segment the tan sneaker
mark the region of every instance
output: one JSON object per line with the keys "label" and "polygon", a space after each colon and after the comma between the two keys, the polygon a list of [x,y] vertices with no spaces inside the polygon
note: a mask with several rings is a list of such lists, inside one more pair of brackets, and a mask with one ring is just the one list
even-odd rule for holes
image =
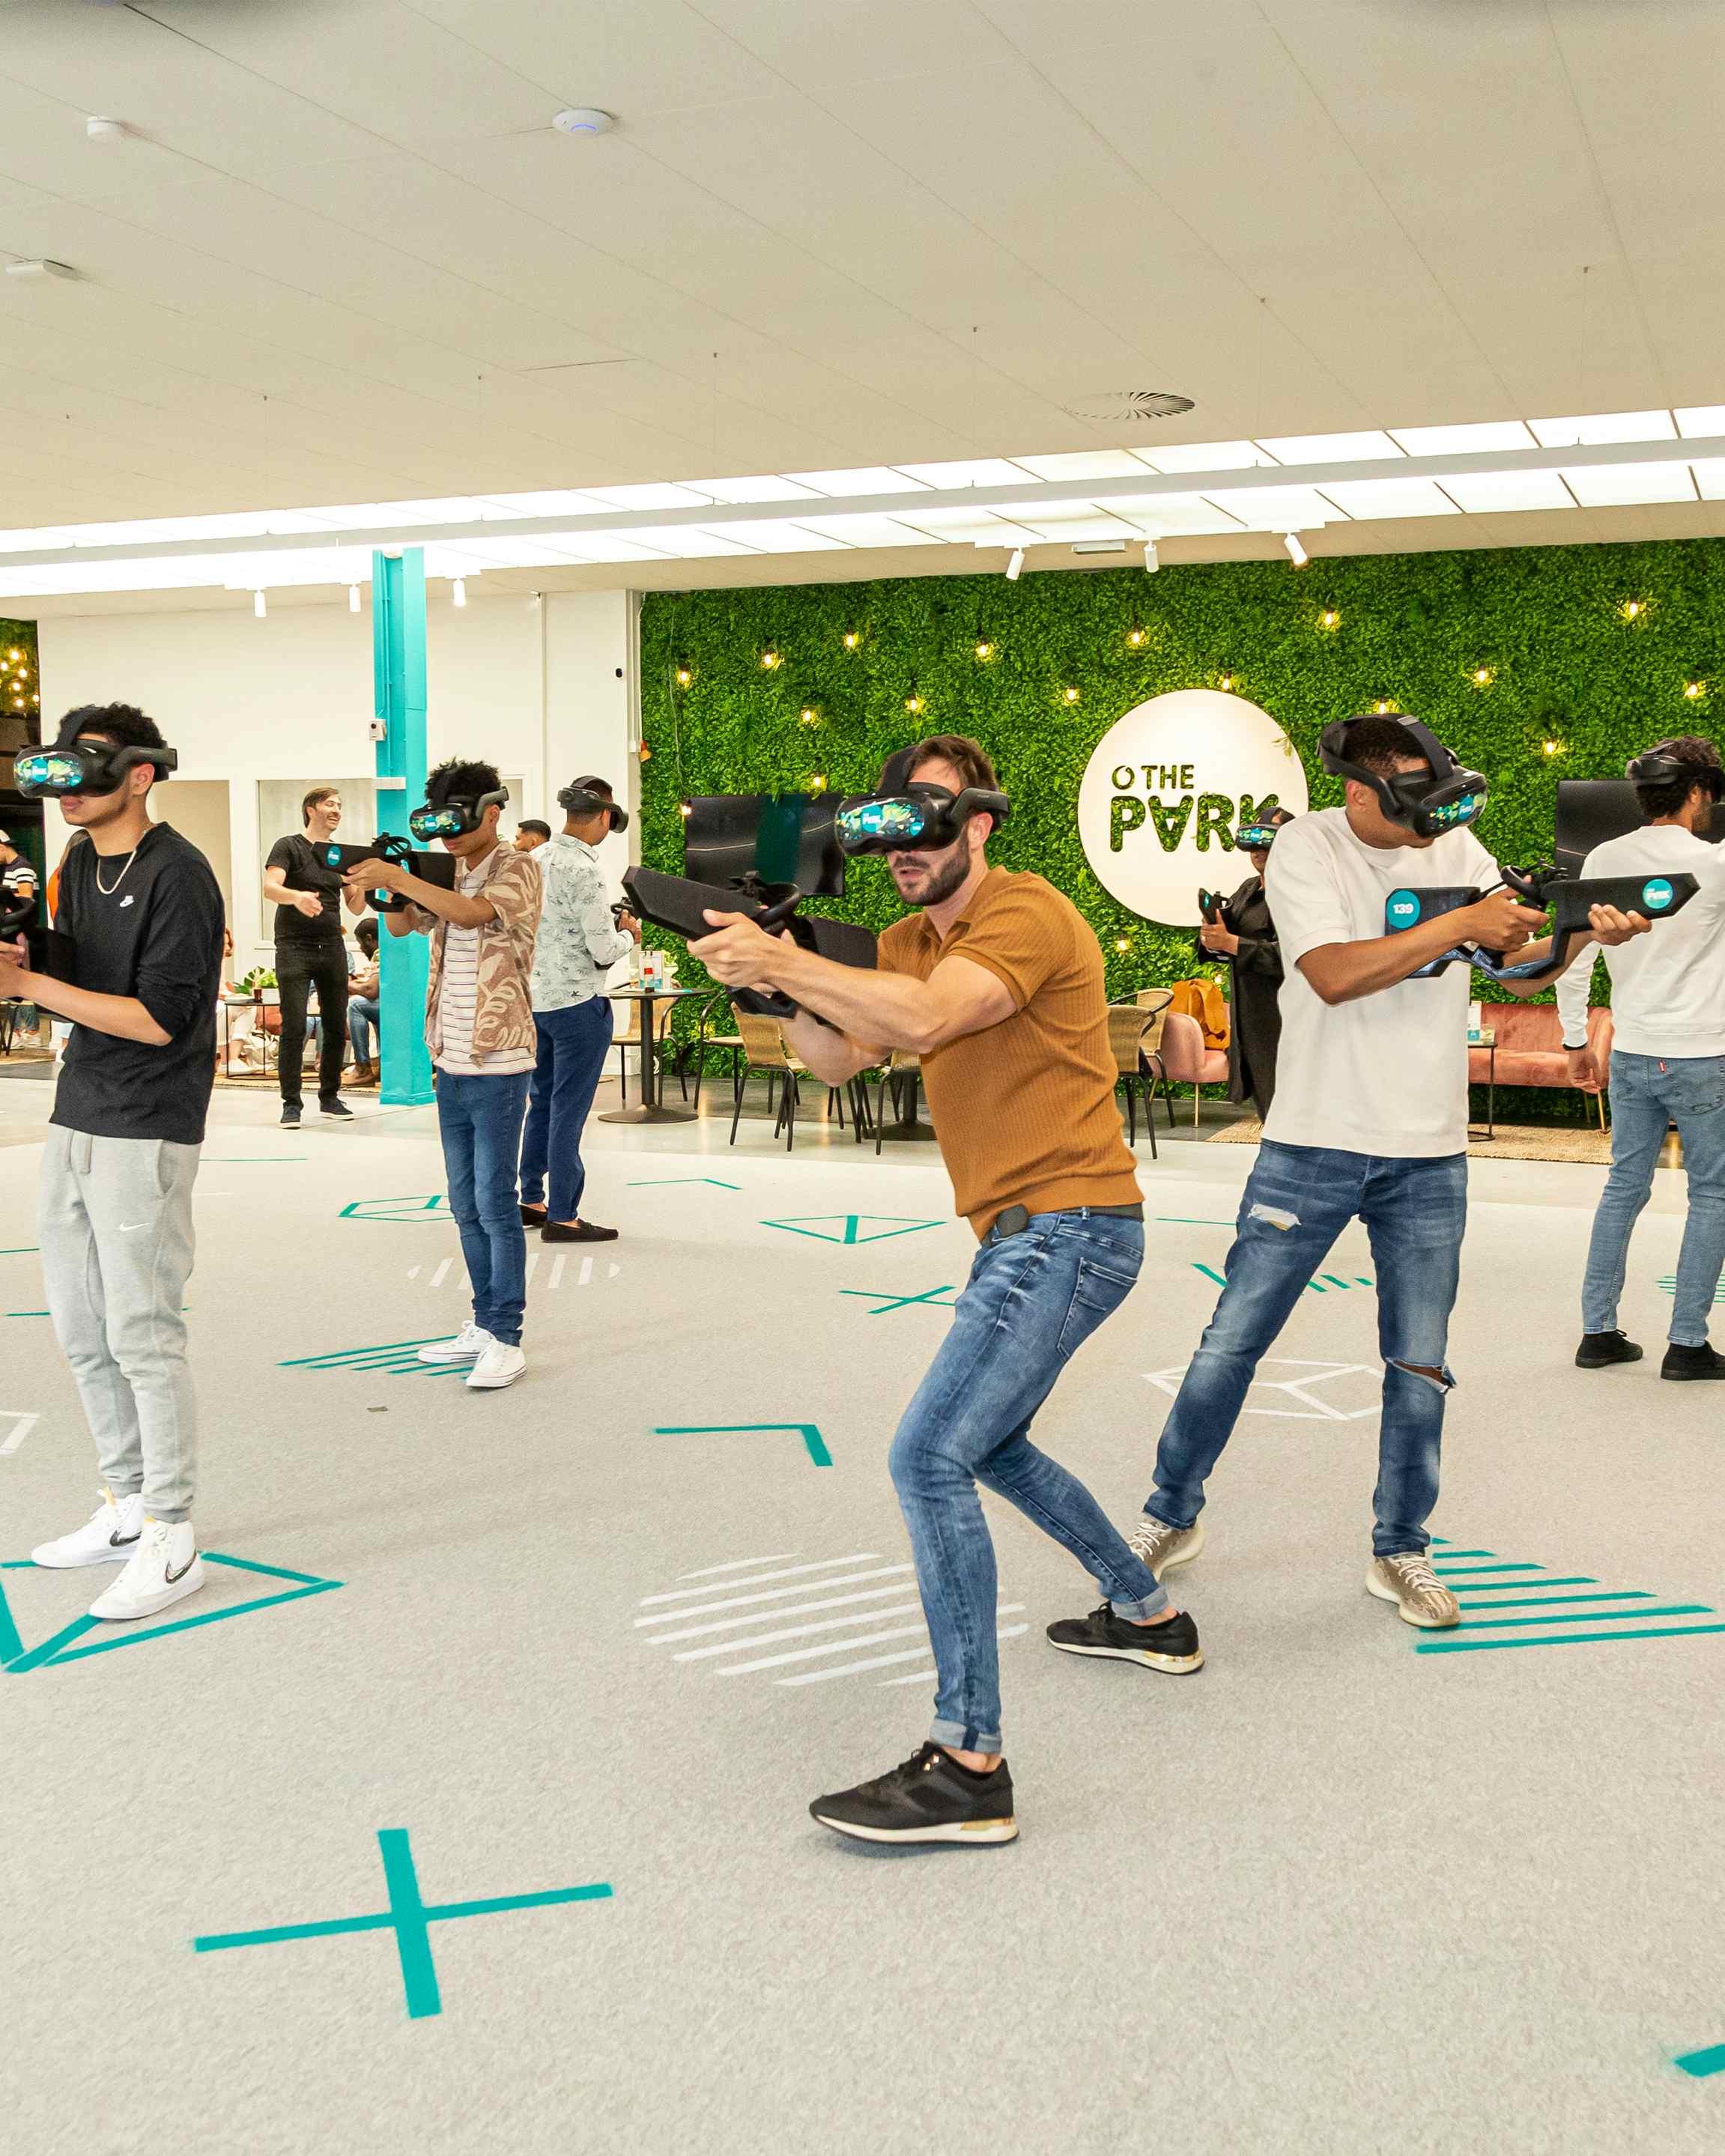
{"label": "tan sneaker", "polygon": [[1147,1513],[1129,1538],[1129,1547],[1158,1580],[1167,1571],[1194,1560],[1204,1548],[1206,1536],[1201,1522],[1184,1528],[1168,1525]]}
{"label": "tan sneaker", "polygon": [[1437,1578],[1425,1553],[1408,1552],[1373,1559],[1366,1578],[1366,1590],[1377,1599],[1394,1603],[1404,1622],[1425,1629],[1447,1629],[1460,1624],[1461,1610],[1456,1599]]}

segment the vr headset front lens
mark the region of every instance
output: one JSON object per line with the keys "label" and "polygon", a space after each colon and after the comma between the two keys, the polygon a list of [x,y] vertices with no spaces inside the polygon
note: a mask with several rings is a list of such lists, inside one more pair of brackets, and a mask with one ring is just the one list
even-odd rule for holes
{"label": "vr headset front lens", "polygon": [[835,821],[840,846],[852,850],[875,840],[902,844],[919,838],[926,829],[926,812],[920,803],[907,799],[869,801],[840,811]]}
{"label": "vr headset front lens", "polygon": [[1276,826],[1252,824],[1242,827],[1239,831],[1236,842],[1240,849],[1249,851],[1268,850],[1273,844],[1276,834]]}
{"label": "vr headset front lens", "polygon": [[424,840],[459,835],[469,827],[462,811],[456,806],[435,807],[425,806],[415,810],[409,817],[410,829],[415,837]]}
{"label": "vr headset front lens", "polygon": [[85,766],[82,759],[74,755],[54,750],[38,750],[14,759],[14,782],[19,792],[28,796],[67,794],[81,789],[85,781]]}

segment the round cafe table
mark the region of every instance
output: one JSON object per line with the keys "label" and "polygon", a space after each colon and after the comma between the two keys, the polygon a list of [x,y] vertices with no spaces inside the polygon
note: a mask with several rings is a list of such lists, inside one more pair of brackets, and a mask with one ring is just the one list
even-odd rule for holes
{"label": "round cafe table", "polygon": [[680,1123],[696,1120],[692,1110],[664,1106],[660,1096],[660,1074],[657,1064],[658,1040],[655,1029],[654,1010],[658,1000],[670,1002],[701,993],[690,988],[634,987],[608,991],[608,998],[614,1003],[633,1001],[640,1004],[640,1105],[603,1112],[597,1120],[614,1124],[649,1125]]}

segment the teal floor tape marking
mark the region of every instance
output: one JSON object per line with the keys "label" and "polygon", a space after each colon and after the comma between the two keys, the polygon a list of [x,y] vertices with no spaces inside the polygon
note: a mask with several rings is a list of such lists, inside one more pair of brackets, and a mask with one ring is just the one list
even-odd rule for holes
{"label": "teal floor tape marking", "polygon": [[[941,1226],[940,1221],[899,1216],[837,1214],[824,1216],[798,1216],[793,1219],[763,1220],[762,1225],[837,1244],[849,1245],[875,1241]],[[841,1232],[827,1232],[835,1223]]]}
{"label": "teal floor tape marking", "polygon": [[455,1375],[465,1377],[470,1366],[464,1363],[426,1363],[418,1358],[418,1348],[449,1337],[446,1332],[413,1339],[284,1360],[276,1367],[365,1373],[374,1372],[398,1374]]}
{"label": "teal floor tape marking", "polygon": [[1725,1623],[1704,1625],[1666,1627],[1615,1632],[1581,1632],[1564,1634],[1547,1634],[1539,1637],[1513,1640],[1473,1641],[1452,1640],[1416,1643],[1416,1653],[1427,1654],[1505,1650],[1555,1645],[1725,1633]]}
{"label": "teal floor tape marking", "polygon": [[614,1897],[614,1888],[607,1882],[459,1902],[427,1905],[421,1893],[407,1829],[378,1830],[377,1836],[389,1907],[382,1913],[194,1938],[192,1946],[198,1953],[382,1930],[393,1930],[408,2019],[434,2018],[443,2011],[429,1927],[436,1922]]}
{"label": "teal floor tape marking", "polygon": [[879,1291],[840,1290],[841,1296],[879,1301],[880,1306],[871,1315],[880,1315],[919,1303],[942,1308],[951,1308],[953,1305],[937,1303],[936,1298],[957,1293],[956,1288],[950,1283],[915,1295],[898,1296]]}
{"label": "teal floor tape marking", "polygon": [[1448,1563],[1449,1553],[1445,1552],[1434,1567],[1443,1578],[1468,1578],[1484,1574],[1540,1572],[1545,1568],[1540,1564],[1525,1562],[1509,1563],[1499,1561],[1481,1564],[1467,1564],[1451,1567]]}
{"label": "teal floor tape marking", "polygon": [[35,1254],[40,1246],[12,1246],[5,1249],[0,1249],[0,1255],[11,1255]]}
{"label": "teal floor tape marking", "polygon": [[769,1424],[739,1425],[667,1426],[655,1428],[655,1435],[747,1434],[795,1432],[802,1435],[811,1462],[818,1467],[830,1467],[834,1461],[818,1427],[811,1424],[783,1423]]}
{"label": "teal floor tape marking", "polygon": [[1682,2071],[1694,2078],[1706,2078],[1725,2071],[1725,2045],[1717,2045],[1676,2056],[1672,2062]]}
{"label": "teal floor tape marking", "polygon": [[1471,1586],[1463,1582],[1455,1591],[1459,1594],[1491,1591],[1492,1588],[1513,1586],[1522,1589],[1540,1589],[1580,1585],[1593,1586],[1599,1583],[1591,1576],[1571,1575],[1542,1578],[1493,1579],[1482,1580]]}
{"label": "teal floor tape marking", "polygon": [[353,1201],[341,1209],[338,1218],[370,1222],[448,1222],[451,1218],[444,1194],[439,1193],[420,1196]]}
{"label": "teal floor tape marking", "polygon": [[[33,1648],[25,1648],[8,1606],[3,1586],[0,1586],[0,1669],[8,1676],[25,1674],[215,1624],[284,1604],[306,1599],[340,1589],[345,1583],[213,1552],[202,1552],[205,1563],[298,1584],[287,1589],[156,1625],[118,1626],[85,1614]],[[28,1561],[8,1561],[0,1570],[37,1570]],[[86,1645],[78,1645],[93,1633],[104,1635]]]}
{"label": "teal floor tape marking", "polygon": [[676,1178],[660,1178],[631,1182],[628,1187],[634,1188],[654,1187],[669,1187],[674,1184],[705,1183],[734,1191],[738,1190],[742,1187],[732,1183],[711,1177],[687,1177]]}
{"label": "teal floor tape marking", "polygon": [[[1687,1604],[1617,1611],[1590,1611],[1584,1614],[1585,1621],[1591,1623],[1634,1621],[1647,1619],[1713,1614],[1711,1605]],[[1547,1617],[1464,1619],[1455,1630],[1462,1630],[1541,1626],[1551,1621]]]}
{"label": "teal floor tape marking", "polygon": [[[1356,1276],[1351,1282],[1331,1273],[1308,1281],[1305,1291],[1322,1295],[1335,1291],[1347,1291],[1356,1286],[1369,1288],[1374,1286],[1373,1281],[1366,1276]],[[1226,1276],[1209,1264],[1193,1260],[1192,1269],[1198,1270],[1219,1286],[1226,1286]],[[1323,1282],[1331,1283],[1327,1288]]]}
{"label": "teal floor tape marking", "polygon": [[1614,1590],[1579,1594],[1558,1594],[1548,1597],[1528,1596],[1468,1602],[1461,1605],[1467,1610],[1543,1607],[1548,1609],[1558,1604],[1567,1605],[1620,1600],[1647,1601],[1654,1599],[1648,1592],[1637,1590]]}
{"label": "teal floor tape marking", "polygon": [[1475,1550],[1455,1549],[1445,1547],[1435,1553],[1434,1562],[1445,1562],[1465,1558],[1492,1558],[1496,1553],[1485,1549]]}
{"label": "teal floor tape marking", "polygon": [[1178,1224],[1203,1224],[1232,1227],[1237,1224],[1234,1219],[1218,1220],[1185,1216],[1154,1216],[1158,1222]]}

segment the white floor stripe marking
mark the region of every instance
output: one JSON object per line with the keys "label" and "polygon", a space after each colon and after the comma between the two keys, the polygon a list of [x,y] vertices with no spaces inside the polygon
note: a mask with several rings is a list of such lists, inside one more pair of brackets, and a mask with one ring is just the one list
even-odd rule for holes
{"label": "white floor stripe marking", "polygon": [[937,1679],[938,1672],[934,1669],[931,1668],[906,1676],[878,1681],[884,1686],[919,1683]]}
{"label": "white floor stripe marking", "polygon": [[[726,1587],[763,1585],[773,1581],[817,1572],[846,1564],[876,1561],[879,1553],[860,1553],[837,1558],[799,1564],[778,1572],[763,1573],[751,1579],[725,1583]],[[639,1606],[645,1608],[713,1591],[705,1588],[685,1588],[640,1599]],[[769,1563],[777,1560],[760,1560]]]}
{"label": "white floor stripe marking", "polygon": [[565,1256],[560,1252],[554,1261],[549,1284],[549,1291],[556,1291],[560,1288],[566,1260]]}
{"label": "white floor stripe marking", "polygon": [[434,1289],[440,1286],[449,1270],[453,1261],[452,1258],[447,1257],[440,1262],[430,1279],[429,1285]]}
{"label": "white floor stripe marking", "polygon": [[774,1680],[780,1686],[798,1686],[833,1680],[911,1660],[922,1660],[927,1653],[926,1645],[844,1665],[832,1670],[802,1673]]}
{"label": "white floor stripe marking", "polygon": [[590,1282],[592,1277],[593,1265],[593,1260],[590,1253],[583,1260],[576,1286],[583,1287]]}
{"label": "white floor stripe marking", "polygon": [[696,1579],[721,1573],[746,1569],[753,1565],[781,1563],[798,1553],[782,1553],[745,1560],[731,1561],[725,1563],[701,1568],[678,1576],[683,1579]]}
{"label": "white floor stripe marking", "polygon": [[619,1276],[622,1269],[620,1262],[617,1261],[610,1261],[608,1266],[608,1277],[613,1278]]}
{"label": "white floor stripe marking", "polygon": [[[921,1622],[881,1631],[762,1658],[722,1668],[715,1673],[721,1676],[746,1674],[878,1644],[903,1637],[921,1635],[927,1640],[927,1624]],[[919,1656],[927,1651],[926,1645],[913,1651]]]}
{"label": "white floor stripe marking", "polygon": [[0,1457],[15,1453],[39,1419],[36,1413],[26,1414],[16,1411],[0,1410],[0,1414],[11,1414],[15,1425],[3,1444],[0,1444]]}
{"label": "white floor stripe marking", "polygon": [[410,1281],[417,1279],[422,1268],[418,1265],[408,1270],[408,1277]]}
{"label": "white floor stripe marking", "polygon": [[680,1662],[734,1654],[809,1635],[845,1629],[886,1617],[913,1613],[921,1604],[914,1600],[839,1618],[826,1619],[816,1623],[791,1626],[741,1640],[732,1640],[679,1653],[672,1658]]}
{"label": "white floor stripe marking", "polygon": [[536,1250],[527,1259],[525,1271],[525,1280],[526,1284],[531,1285],[537,1268],[542,1253]]}
{"label": "white floor stripe marking", "polygon": [[858,1603],[877,1600],[902,1591],[901,1581],[891,1587],[870,1589],[855,1594],[841,1595],[771,1612],[756,1610],[745,1616],[721,1619],[709,1624],[690,1626],[677,1631],[652,1635],[649,1644],[665,1644],[787,1617],[798,1616]]}

